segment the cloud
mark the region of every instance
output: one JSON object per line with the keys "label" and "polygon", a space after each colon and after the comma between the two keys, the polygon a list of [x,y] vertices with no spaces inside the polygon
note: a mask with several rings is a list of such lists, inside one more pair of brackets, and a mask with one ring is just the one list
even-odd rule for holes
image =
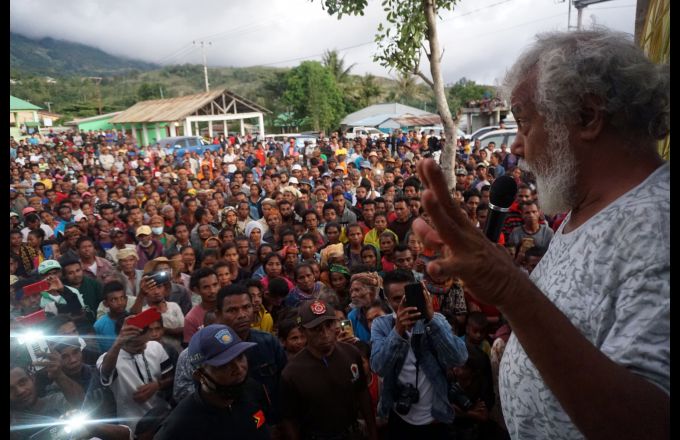
{"label": "cloud", "polygon": [[[339,49],[347,65],[357,63],[352,73],[391,76],[388,71],[371,60],[376,48],[373,41],[377,25],[385,20],[379,0],[370,1],[365,16],[347,16],[340,20],[330,16],[322,9],[320,0],[197,0],[189,3],[184,0],[10,0],[10,31],[34,38],[50,37],[90,45],[115,55],[165,64],[202,63],[201,50],[193,41],[211,41],[205,49],[209,67],[269,65],[279,67],[293,67],[304,59],[319,59],[326,49]],[[537,32],[567,28],[568,3],[557,0],[469,0],[460,2],[453,12],[445,11],[439,24],[440,41],[445,50],[442,67],[445,83],[452,83],[463,77],[487,84],[502,78],[505,71]],[[635,9],[633,0],[615,0],[586,8],[583,15],[583,25],[590,25],[594,16],[596,23],[633,34]],[[572,8],[572,24],[576,25],[576,11]]]}

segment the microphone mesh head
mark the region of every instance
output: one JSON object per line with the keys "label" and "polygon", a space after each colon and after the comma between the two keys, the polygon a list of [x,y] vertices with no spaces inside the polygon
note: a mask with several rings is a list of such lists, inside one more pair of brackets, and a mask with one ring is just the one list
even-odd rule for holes
{"label": "microphone mesh head", "polygon": [[498,207],[505,208],[509,208],[515,198],[517,191],[517,185],[514,179],[509,176],[505,175],[496,179],[490,187],[490,203]]}

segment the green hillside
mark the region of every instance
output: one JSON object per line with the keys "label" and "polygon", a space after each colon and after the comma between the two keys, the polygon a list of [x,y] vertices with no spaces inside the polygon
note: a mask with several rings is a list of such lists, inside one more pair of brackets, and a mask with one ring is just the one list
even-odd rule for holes
{"label": "green hillside", "polygon": [[19,70],[24,72],[55,77],[63,77],[72,75],[93,76],[111,76],[135,70],[145,71],[157,68],[155,64],[113,56],[101,50],[86,45],[47,38],[36,40],[14,33],[10,33],[10,71]]}

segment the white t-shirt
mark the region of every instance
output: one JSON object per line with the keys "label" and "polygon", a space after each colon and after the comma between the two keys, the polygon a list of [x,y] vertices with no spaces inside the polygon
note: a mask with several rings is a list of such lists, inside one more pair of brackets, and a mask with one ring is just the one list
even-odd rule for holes
{"label": "white t-shirt", "polygon": [[[616,363],[645,378],[670,395],[670,171],[667,162],[644,181],[567,235],[562,232],[570,217],[566,218],[554,236],[546,254],[532,273],[531,279],[593,345]],[[574,439],[583,437],[547,386],[513,334],[509,340],[501,361],[499,382],[503,414],[511,437],[517,439]]]}
{"label": "white t-shirt", "polygon": [[[403,420],[412,425],[425,425],[433,422],[434,418],[431,413],[432,411],[432,403],[434,395],[432,384],[420,366],[418,369],[418,374],[416,375],[416,357],[410,343],[408,353],[398,377],[398,383],[416,385],[416,378],[417,376],[417,387],[419,394],[419,401],[412,404],[409,412],[405,415],[398,414]],[[411,332],[407,332],[410,341]]]}
{"label": "white t-shirt", "polygon": [[[173,329],[183,327],[184,325],[184,316],[180,307],[177,303],[170,301],[166,301],[167,308],[166,312],[161,314],[163,322],[163,327]],[[143,311],[151,307],[149,305],[145,305],[142,310]]]}
{"label": "white t-shirt", "polygon": [[[119,353],[115,369],[110,378],[101,376],[102,385],[109,387],[113,393],[117,404],[117,418],[122,419],[120,423],[127,425],[134,431],[138,421],[146,412],[156,406],[162,406],[169,407],[168,403],[157,393],[141,405],[133,400],[133,395],[140,386],[151,383],[160,379],[162,375],[172,370],[172,364],[162,345],[154,341],[149,341],[143,354],[133,355],[121,349]],[[96,365],[101,374],[102,365],[106,352],[98,358]]]}
{"label": "white t-shirt", "polygon": [[[45,238],[48,239],[54,236],[54,232],[52,228],[49,226],[41,222],[40,227],[45,233]],[[27,238],[30,231],[30,228],[26,227],[21,230],[21,231],[23,235],[23,242],[27,242]]]}

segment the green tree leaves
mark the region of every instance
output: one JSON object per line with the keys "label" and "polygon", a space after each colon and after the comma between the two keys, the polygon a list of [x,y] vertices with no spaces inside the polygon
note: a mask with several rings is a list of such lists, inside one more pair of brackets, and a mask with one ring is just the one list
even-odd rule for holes
{"label": "green tree leaves", "polygon": [[448,94],[449,106],[455,114],[461,107],[466,107],[468,102],[473,101],[480,100],[486,97],[492,97],[496,95],[496,91],[487,86],[477,84],[473,81],[463,77],[450,88]]}
{"label": "green tree leaves", "polygon": [[282,98],[290,107],[296,118],[302,120],[306,115],[309,119],[308,126],[315,131],[331,129],[337,126],[344,113],[344,102],[336,81],[332,73],[318,62],[312,61],[306,61],[290,71],[286,78],[286,90]]}

